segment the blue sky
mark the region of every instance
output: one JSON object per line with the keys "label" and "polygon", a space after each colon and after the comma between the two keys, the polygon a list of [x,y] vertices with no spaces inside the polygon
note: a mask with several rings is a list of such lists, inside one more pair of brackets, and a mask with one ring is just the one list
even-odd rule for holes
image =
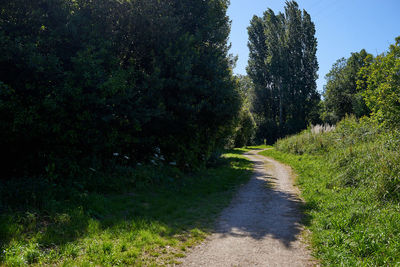
{"label": "blue sky", "polygon": [[[351,52],[357,52],[364,48],[371,54],[376,55],[386,51],[391,43],[393,45],[395,37],[400,36],[400,0],[298,0],[297,2],[301,9],[305,9],[310,15],[315,24],[318,43],[318,50],[317,54],[319,65],[319,78],[317,81],[318,90],[322,92],[325,81],[325,76],[329,71],[333,63],[338,59],[342,57],[349,57]],[[231,4],[228,10],[228,14],[232,22],[230,41],[232,44],[231,53],[240,56],[234,72],[238,74],[246,74],[245,69],[247,65],[248,56],[247,39],[248,41],[247,28],[251,19],[255,15],[262,16],[263,12],[268,8],[272,9],[276,12],[283,11],[285,4],[285,0],[231,0]]]}

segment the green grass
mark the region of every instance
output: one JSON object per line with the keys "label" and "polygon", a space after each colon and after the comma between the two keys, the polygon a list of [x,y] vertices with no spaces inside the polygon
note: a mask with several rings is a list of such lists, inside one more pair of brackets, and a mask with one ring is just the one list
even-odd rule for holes
{"label": "green grass", "polygon": [[[306,202],[303,208],[306,215],[304,223],[311,233],[310,238],[315,257],[321,260],[321,264],[325,266],[400,266],[400,204],[395,191],[391,191],[396,181],[393,177],[399,177],[398,166],[388,164],[400,160],[397,156],[398,151],[392,148],[398,146],[398,140],[393,139],[394,134],[381,132],[372,126],[368,127],[362,123],[344,121],[334,132],[313,136],[307,131],[295,136],[280,141],[275,145],[280,151],[274,149],[261,152],[262,155],[274,158],[293,167],[298,176],[296,181],[302,192],[302,196]],[[384,146],[390,142],[390,146]]]}
{"label": "green grass", "polygon": [[261,145],[257,146],[246,146],[246,149],[251,149],[249,150],[254,149],[266,149],[273,148],[272,146],[266,145]]}
{"label": "green grass", "polygon": [[223,159],[216,166],[195,174],[177,178],[171,177],[170,184],[162,184],[122,194],[109,194],[83,193],[78,200],[65,201],[58,204],[57,212],[44,210],[26,211],[7,211],[0,216],[0,241],[1,248],[0,265],[13,266],[33,265],[98,266],[118,265],[153,266],[177,263],[187,250],[205,238],[221,210],[228,205],[237,187],[245,182],[250,178],[252,166],[250,161],[239,155],[247,149],[239,149],[223,155]]}

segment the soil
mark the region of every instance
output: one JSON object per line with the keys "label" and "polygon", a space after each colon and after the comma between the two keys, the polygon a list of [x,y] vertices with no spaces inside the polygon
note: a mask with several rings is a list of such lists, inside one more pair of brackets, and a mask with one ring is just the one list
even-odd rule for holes
{"label": "soil", "polygon": [[249,182],[241,187],[229,207],[224,210],[218,220],[214,233],[209,236],[206,241],[189,252],[187,257],[182,260],[182,266],[311,266],[316,265],[311,256],[304,241],[300,236],[303,230],[302,215],[299,209],[301,202],[298,189],[293,184],[293,174],[289,167],[269,158],[257,154],[261,150],[253,150],[244,155],[254,163],[254,174]]}

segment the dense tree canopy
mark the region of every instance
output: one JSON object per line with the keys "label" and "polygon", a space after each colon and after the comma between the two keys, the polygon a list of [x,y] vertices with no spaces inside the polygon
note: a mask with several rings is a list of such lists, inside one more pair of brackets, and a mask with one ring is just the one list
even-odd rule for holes
{"label": "dense tree canopy", "polygon": [[35,1],[18,0],[14,1],[2,1],[0,5],[0,155],[7,160],[0,163],[5,176],[40,174],[50,169],[58,173],[72,174],[83,166],[100,170],[119,155],[124,162],[130,164],[149,159],[156,153],[162,154],[166,161],[173,161],[183,168],[194,168],[204,163],[214,148],[222,145],[240,108],[240,99],[232,74],[227,42],[230,26],[226,11],[229,0],[196,1],[192,0],[134,0],[130,1],[104,0],[95,1],[77,0],[43,0]]}
{"label": "dense tree canopy", "polygon": [[315,27],[308,12],[300,10],[297,3],[293,1],[288,1],[285,8],[285,12],[276,14],[270,9],[265,12],[262,18],[254,16],[248,29],[249,37],[248,45],[250,50],[249,63],[247,71],[254,84],[255,94],[253,109],[258,127],[257,140],[267,139],[269,143],[281,136],[299,131],[314,119],[311,115],[313,110],[321,98],[316,90],[316,82],[318,66],[316,55],[317,43],[315,36]]}
{"label": "dense tree canopy", "polygon": [[363,95],[367,105],[372,110],[372,118],[387,127],[399,129],[400,125],[400,35],[396,40],[395,44],[391,45],[388,52],[376,57],[371,64],[361,69],[360,74],[361,78],[358,82],[358,89],[363,89]]}
{"label": "dense tree canopy", "polygon": [[357,117],[361,117],[369,114],[369,110],[366,105],[362,95],[364,88],[357,87],[357,81],[361,79],[359,72],[362,67],[369,65],[373,57],[363,49],[357,53],[352,53],[348,59],[342,58],[335,63],[329,73],[326,75],[327,83],[324,88],[324,112],[322,115],[324,121],[334,124],[344,118],[346,114],[352,114]]}

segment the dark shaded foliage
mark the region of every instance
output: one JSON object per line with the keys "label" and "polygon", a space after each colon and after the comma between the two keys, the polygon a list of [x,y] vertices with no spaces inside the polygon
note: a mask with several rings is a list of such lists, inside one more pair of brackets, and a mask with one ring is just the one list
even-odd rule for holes
{"label": "dark shaded foliage", "polygon": [[3,178],[45,176],[57,183],[68,178],[75,179],[90,168],[100,171],[116,164],[130,165],[150,160],[157,154],[168,162],[175,161],[181,169],[193,169],[203,165],[216,147],[221,146],[231,130],[232,122],[239,110],[240,100],[230,69],[227,40],[230,26],[226,13],[228,1],[223,0],[205,1],[167,1],[145,0],[126,1],[104,0],[97,1],[47,0],[31,1],[18,0],[14,1],[2,1],[0,7],[0,152],[2,157],[1,166]]}
{"label": "dark shaded foliage", "polygon": [[237,74],[238,90],[241,97],[241,108],[236,121],[236,126],[231,139],[229,143],[235,147],[243,147],[249,145],[253,145],[256,131],[256,124],[252,113],[251,112],[252,103],[254,100],[254,86],[251,80],[248,76],[238,75]]}

